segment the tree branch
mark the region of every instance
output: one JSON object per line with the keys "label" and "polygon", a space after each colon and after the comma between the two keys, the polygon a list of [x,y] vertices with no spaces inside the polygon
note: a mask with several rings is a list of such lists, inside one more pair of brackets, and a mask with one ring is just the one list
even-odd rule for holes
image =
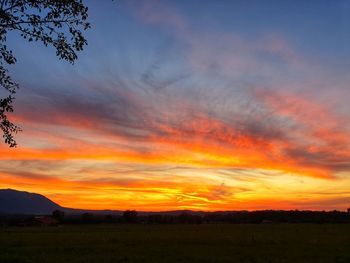
{"label": "tree branch", "polygon": [[26,21],[22,21],[13,23],[5,24],[0,24],[0,27],[11,27],[22,24],[37,24],[54,23],[61,23],[59,24],[66,23],[72,23],[79,21],[78,19],[73,20],[69,20],[69,19],[67,20],[43,20],[36,22]]}

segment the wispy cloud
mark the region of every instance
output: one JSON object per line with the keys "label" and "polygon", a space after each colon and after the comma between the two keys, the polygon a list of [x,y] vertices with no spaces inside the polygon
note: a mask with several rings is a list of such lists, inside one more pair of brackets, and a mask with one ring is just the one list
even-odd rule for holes
{"label": "wispy cloud", "polygon": [[[105,54],[102,62],[95,41],[88,60],[84,56],[73,73],[71,69],[55,72],[39,66],[37,70],[47,77],[41,80],[23,79],[24,87],[18,98],[18,106],[14,119],[25,129],[18,137],[20,147],[12,151],[0,144],[0,159],[1,185],[41,190],[47,185],[46,193],[67,205],[63,192],[71,197],[77,191],[76,206],[90,207],[125,207],[131,205],[148,209],[192,208],[205,209],[219,209],[280,207],[318,207],[318,201],[327,206],[343,206],[348,194],[342,194],[342,199],[336,199],[337,191],[331,196],[316,194],[302,182],[306,180],[327,192],[334,186],[349,185],[349,181],[341,176],[350,172],[350,113],[347,106],[350,78],[326,63],[321,63],[288,40],[288,36],[271,30],[257,34],[244,34],[223,28],[214,30],[196,25],[180,8],[164,2],[147,1],[142,3],[131,2],[127,4],[128,19],[142,28],[126,36],[141,41],[143,29],[151,34],[155,32],[160,39],[146,41],[139,50],[128,46],[120,50],[122,60],[107,59]],[[117,41],[113,44],[102,43],[104,53],[114,58]],[[290,200],[298,188],[299,200]],[[135,52],[142,52],[142,59],[135,59]],[[309,203],[301,199],[313,194]],[[290,193],[290,197],[283,199],[283,192]]]}

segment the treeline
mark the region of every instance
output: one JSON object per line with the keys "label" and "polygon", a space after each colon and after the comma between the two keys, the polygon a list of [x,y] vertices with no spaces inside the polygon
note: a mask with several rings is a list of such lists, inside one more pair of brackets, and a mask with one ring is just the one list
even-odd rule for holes
{"label": "treeline", "polygon": [[221,212],[190,212],[192,211],[176,213],[139,213],[133,210],[127,210],[121,215],[97,215],[90,213],[85,213],[80,216],[76,215],[75,216],[71,215],[56,217],[58,216],[52,215],[57,219],[64,223],[80,224],[81,223],[117,223],[121,224],[125,223],[132,224],[218,224],[222,223],[233,224],[239,224],[252,223],[250,224],[269,223],[350,223],[350,212],[336,211],[301,211],[297,210],[285,211],[268,210],[258,211],[243,211]]}
{"label": "treeline", "polygon": [[[348,212],[338,211],[304,211],[296,210],[286,211],[282,210],[244,211],[216,212],[193,212],[189,211],[185,212],[153,213],[139,213],[133,210],[128,210],[121,214],[109,214],[105,215],[92,213],[72,214],[66,214],[62,211],[58,210],[54,211],[51,215],[45,215],[40,217],[27,215],[23,216],[19,215],[0,215],[0,225],[6,226],[11,225],[18,226],[35,225],[43,225],[48,224],[52,225],[61,224],[100,224],[104,223],[115,224],[254,224],[285,223],[350,223],[350,208]],[[34,220],[41,217],[41,220]]]}
{"label": "treeline", "polygon": [[298,210],[284,211],[271,210],[255,211],[241,211],[219,212],[195,212],[189,211],[183,212],[147,213],[143,212],[139,213],[133,210],[128,210],[121,214],[109,214],[105,215],[92,213],[72,214],[66,214],[62,211],[56,210],[51,215],[41,216],[38,221],[38,216],[0,216],[0,225],[43,225],[48,224],[52,225],[61,224],[100,224],[104,223],[115,224],[250,224],[289,223],[350,223],[350,208],[348,212],[338,211],[302,211]]}

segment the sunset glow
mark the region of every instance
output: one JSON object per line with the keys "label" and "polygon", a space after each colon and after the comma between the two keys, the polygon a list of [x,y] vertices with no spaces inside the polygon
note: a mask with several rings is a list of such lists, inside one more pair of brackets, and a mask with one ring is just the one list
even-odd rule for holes
{"label": "sunset glow", "polygon": [[325,2],[316,8],[311,2],[293,6],[293,1],[271,2],[266,5],[259,1],[253,7],[243,1],[227,1],[227,5],[220,5],[220,1],[195,1],[88,1],[92,26],[87,35],[89,44],[74,65],[58,61],[52,49],[43,50],[40,45],[20,42],[15,36],[9,40],[20,60],[10,71],[21,87],[16,100],[16,110],[11,118],[24,130],[15,136],[19,146],[13,150],[0,143],[0,188],[11,188],[43,194],[60,205],[73,208],[159,211],[185,209],[210,211],[223,210],[287,209],[344,210],[350,206],[350,31],[349,5],[345,8],[341,1],[329,7]]}

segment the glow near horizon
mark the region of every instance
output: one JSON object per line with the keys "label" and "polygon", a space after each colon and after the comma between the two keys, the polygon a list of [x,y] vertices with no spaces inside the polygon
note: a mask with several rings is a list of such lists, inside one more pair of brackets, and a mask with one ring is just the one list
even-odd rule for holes
{"label": "glow near horizon", "polygon": [[0,187],[38,192],[67,207],[102,209],[168,210],[174,209],[226,210],[249,209],[346,209],[350,203],[350,141],[349,74],[350,48],[349,18],[345,15],[349,8],[344,1],[333,5],[320,1],[300,4],[292,7],[292,2],[279,3],[274,1],[249,5],[243,3],[199,1],[149,1],[145,2],[127,1],[98,4],[94,1],[89,1],[91,21],[94,26],[87,34],[89,45],[80,55],[79,61],[73,66],[58,61],[52,50],[20,41],[14,37],[11,41],[20,62],[10,70],[13,76],[21,85],[13,118],[25,130],[17,136],[19,144],[18,149],[9,149],[4,145],[0,145]]}

